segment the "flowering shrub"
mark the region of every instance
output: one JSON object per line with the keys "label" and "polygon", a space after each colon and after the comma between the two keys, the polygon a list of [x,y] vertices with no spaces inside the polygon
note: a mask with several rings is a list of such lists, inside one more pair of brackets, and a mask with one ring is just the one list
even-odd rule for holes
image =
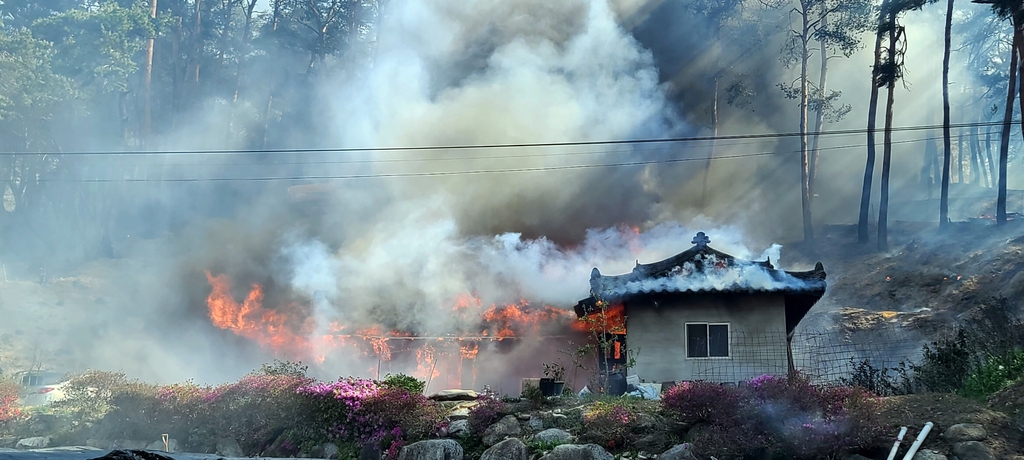
{"label": "flowering shrub", "polygon": [[309,399],[312,405],[312,424],[326,433],[329,438],[340,443],[374,444],[381,447],[386,457],[396,457],[402,445],[411,440],[417,440],[433,434],[443,419],[443,413],[432,405],[426,397],[400,386],[386,386],[371,380],[348,378],[330,383],[318,383],[298,388],[297,393]]}
{"label": "flowering shrub", "polygon": [[[346,452],[365,443],[377,444],[387,456],[395,457],[402,445],[437,434],[446,419],[441,407],[431,402],[418,391],[412,391],[420,382],[406,376],[396,376],[383,382],[350,378],[323,384],[305,376],[305,368],[299,364],[277,363],[245,376],[236,382],[215,386],[206,386],[190,382],[161,386],[150,385],[127,379],[122,373],[89,372],[73,377],[66,386],[67,398],[53,404],[54,413],[68,420],[68,432],[58,434],[69,442],[81,443],[89,439],[147,439],[154,433],[166,433],[183,444],[184,448],[200,452],[211,452],[220,438],[234,438],[247,456],[270,455],[281,457],[297,455],[332,440]],[[16,410],[5,402],[6,387],[0,386],[0,423]],[[12,385],[10,403],[17,401],[17,387]]]}
{"label": "flowering shrub", "polygon": [[97,421],[110,412],[112,397],[130,385],[137,382],[128,380],[123,372],[87,371],[69,378],[63,389],[65,396],[62,400],[52,403],[53,407],[60,413],[78,420],[87,421]]}
{"label": "flowering shrub", "polygon": [[0,425],[15,419],[21,415],[21,410],[17,405],[19,397],[19,388],[15,382],[7,379],[0,379]]}
{"label": "flowering shrub", "polygon": [[583,415],[584,437],[586,441],[596,443],[611,449],[625,446],[631,432],[639,421],[639,412],[626,399],[609,402],[599,401],[589,407]]}
{"label": "flowering shrub", "polygon": [[671,417],[685,425],[690,425],[700,422],[726,425],[734,422],[738,418],[741,404],[741,394],[734,389],[712,382],[696,381],[698,382],[683,382],[671,388],[661,398],[663,408]]}
{"label": "flowering shrub", "polygon": [[221,433],[230,433],[238,442],[244,451],[258,453],[266,447],[262,443],[268,441],[273,433],[294,424],[298,414],[302,413],[303,399],[297,392],[299,388],[309,385],[313,380],[304,376],[281,374],[272,375],[257,373],[248,375],[236,382],[207,389],[200,389],[201,400],[207,409],[199,411],[200,416],[214,415],[207,425],[208,429]]}
{"label": "flowering shrub", "polygon": [[478,398],[478,405],[473,407],[469,412],[468,421],[471,432],[476,435],[481,435],[488,427],[497,422],[505,415],[507,415],[509,411],[505,403],[500,399],[494,396],[489,395]]}
{"label": "flowering shrub", "polygon": [[692,438],[696,445],[710,449],[719,457],[732,458],[767,457],[802,459],[825,458],[831,453],[871,447],[882,433],[877,417],[878,399],[861,389],[849,387],[818,387],[802,376],[780,377],[762,376],[752,380],[744,387],[733,388],[706,382],[685,383],[672,389],[662,398],[662,409],[666,415],[688,426],[701,422],[705,423]]}

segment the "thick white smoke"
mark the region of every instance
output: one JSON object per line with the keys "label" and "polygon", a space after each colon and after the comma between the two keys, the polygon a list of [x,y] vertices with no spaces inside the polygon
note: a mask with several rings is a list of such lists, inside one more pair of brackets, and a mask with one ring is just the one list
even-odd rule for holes
{"label": "thick white smoke", "polygon": [[[629,273],[637,261],[648,264],[670,257],[691,247],[691,240],[697,231],[705,231],[712,239],[711,246],[742,259],[769,257],[778,266],[780,245],[774,245],[760,254],[745,247],[738,229],[726,227],[692,227],[675,223],[661,224],[646,230],[623,227],[591,230],[580,244],[570,248],[560,246],[545,238],[529,239],[515,232],[488,237],[467,237],[461,235],[453,215],[444,216],[444,203],[439,202],[411,213],[404,222],[391,222],[374,230],[372,240],[365,244],[356,243],[331,252],[325,244],[286,238],[282,243],[278,278],[285,280],[290,288],[313,301],[318,300],[332,307],[318,310],[318,325],[334,322],[362,327],[378,325],[425,335],[467,332],[468,322],[479,318],[461,318],[451,314],[457,300],[471,294],[484,306],[514,304],[524,299],[532,304],[569,309],[579,300],[590,295],[590,272],[596,266],[605,274]],[[748,281],[757,285],[768,274],[758,268]]]}

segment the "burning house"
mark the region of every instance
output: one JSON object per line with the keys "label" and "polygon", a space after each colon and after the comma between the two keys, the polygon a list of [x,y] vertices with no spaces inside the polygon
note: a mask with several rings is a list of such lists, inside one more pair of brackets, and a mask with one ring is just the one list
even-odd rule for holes
{"label": "burning house", "polygon": [[754,261],[741,260],[709,247],[710,239],[700,231],[692,241],[693,247],[668,259],[645,265],[638,263],[631,273],[615,276],[603,275],[597,267],[593,269],[590,281],[592,295],[575,306],[576,315],[581,318],[597,315],[625,316],[624,327],[608,332],[611,343],[605,363],[625,371],[627,345],[634,362],[629,372],[648,382],[673,382],[695,380],[739,382],[764,374],[785,374],[793,369],[791,342],[794,329],[826,291],[826,274],[820,261],[812,271],[794,272],[775,269],[770,260]]}

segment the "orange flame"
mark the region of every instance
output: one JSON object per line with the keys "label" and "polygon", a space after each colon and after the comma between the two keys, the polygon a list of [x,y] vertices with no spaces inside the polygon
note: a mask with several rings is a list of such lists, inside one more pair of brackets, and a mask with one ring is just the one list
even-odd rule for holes
{"label": "orange flame", "polygon": [[512,304],[501,306],[494,306],[484,312],[482,318],[486,326],[483,334],[501,338],[508,338],[539,334],[544,326],[564,322],[572,318],[574,314],[567,310],[559,309],[548,306],[541,308],[532,308],[526,300],[521,300],[519,304]]}
{"label": "orange flame", "polygon": [[[264,288],[258,284],[252,284],[248,293],[240,303],[231,296],[231,279],[225,275],[213,275],[207,271],[206,276],[212,289],[206,301],[212,325],[245,338],[288,358],[308,360],[322,364],[333,354],[332,350],[349,349],[376,360],[376,374],[382,374],[381,363],[390,363],[397,353],[403,353],[398,365],[407,357],[415,357],[416,370],[409,373],[419,378],[445,384],[435,379],[446,372],[450,378],[461,378],[464,369],[472,372],[472,381],[476,382],[476,367],[473,363],[483,349],[482,340],[501,340],[526,337],[537,337],[545,333],[560,335],[573,329],[579,330],[575,316],[571,311],[548,306],[534,307],[524,300],[513,304],[485,307],[480,299],[470,294],[464,294],[453,299],[450,309],[469,328],[458,335],[435,337],[420,337],[416,340],[395,340],[399,338],[414,338],[410,332],[390,330],[380,325],[362,328],[335,322],[319,328],[309,309],[290,304],[277,308],[264,308]],[[450,358],[455,360],[456,371],[448,363]],[[436,348],[428,340],[439,342],[441,348]]]}
{"label": "orange flame", "polygon": [[582,332],[605,332],[613,334],[626,334],[626,318],[624,306],[620,303],[616,303],[595,312],[573,323],[572,328],[577,331]]}
{"label": "orange flame", "polygon": [[288,316],[273,310],[264,309],[261,304],[264,297],[262,287],[254,283],[249,293],[240,305],[230,294],[231,283],[226,275],[213,276],[207,271],[206,276],[213,289],[207,299],[211,321],[219,328],[229,330],[240,336],[247,338],[272,349],[285,351],[292,355],[299,355],[310,348],[309,339],[292,331],[288,326]]}

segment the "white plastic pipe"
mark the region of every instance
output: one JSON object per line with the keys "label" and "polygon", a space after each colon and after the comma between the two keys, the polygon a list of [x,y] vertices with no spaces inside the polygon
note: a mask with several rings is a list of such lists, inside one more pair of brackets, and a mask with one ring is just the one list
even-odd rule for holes
{"label": "white plastic pipe", "polygon": [[910,449],[907,453],[903,458],[903,460],[911,460],[914,455],[920,447],[924,440],[927,436],[933,426],[933,422],[927,422],[921,432],[916,439],[915,442],[911,445]]}
{"label": "white plastic pipe", "polygon": [[901,427],[901,428],[887,459],[888,460],[894,460],[897,454],[899,446],[900,446],[904,437],[907,432],[907,427]]}

